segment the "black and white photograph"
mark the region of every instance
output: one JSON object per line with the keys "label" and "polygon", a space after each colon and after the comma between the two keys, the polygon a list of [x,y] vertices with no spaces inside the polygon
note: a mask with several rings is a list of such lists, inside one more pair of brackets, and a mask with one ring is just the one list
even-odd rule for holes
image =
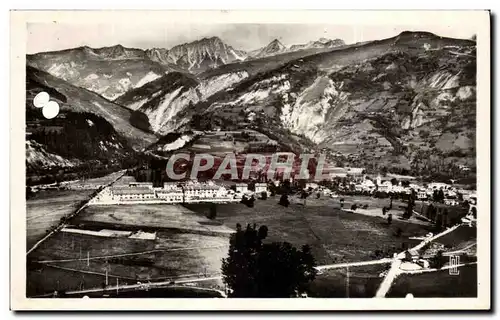
{"label": "black and white photograph", "polygon": [[[485,11],[454,11],[408,12],[264,12],[104,12],[38,12],[32,17],[19,11],[16,27],[21,55],[15,54],[16,99],[10,110],[16,113],[18,152],[10,159],[17,169],[11,220],[11,245],[17,280],[10,285],[26,308],[37,309],[37,303],[54,308],[59,304],[99,302],[105,310],[107,298],[133,309],[135,301],[186,301],[181,308],[194,310],[215,301],[226,309],[257,308],[250,301],[263,298],[270,303],[288,298],[290,310],[322,303],[318,309],[368,309],[490,309],[489,72],[489,13]],[[437,303],[439,298],[451,298],[446,305]],[[433,298],[433,305],[419,298]]]}

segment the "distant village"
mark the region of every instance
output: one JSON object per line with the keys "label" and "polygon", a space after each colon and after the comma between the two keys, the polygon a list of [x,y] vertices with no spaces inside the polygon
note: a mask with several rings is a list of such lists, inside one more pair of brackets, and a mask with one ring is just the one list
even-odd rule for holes
{"label": "distant village", "polygon": [[[89,204],[118,204],[149,203],[165,203],[169,204],[182,203],[194,203],[203,202],[222,203],[237,202],[246,197],[260,196],[264,193],[269,196],[276,192],[284,182],[278,179],[274,181],[232,182],[207,181],[203,182],[193,180],[181,182],[165,182],[160,186],[151,182],[142,182],[132,181],[124,185],[116,185],[104,188],[98,194]],[[450,206],[460,205],[464,202],[477,201],[476,191],[467,190],[454,185],[440,182],[434,182],[426,184],[418,184],[413,177],[403,177],[391,175],[381,176],[369,176],[360,168],[343,169],[349,173],[348,177],[339,172],[340,167],[330,173],[331,179],[319,182],[300,182],[289,178],[289,185],[296,191],[305,190],[311,193],[321,194],[325,196],[336,197],[342,194],[373,196],[382,198],[397,196],[404,199],[413,193],[416,200],[425,201],[437,201]]]}
{"label": "distant village", "polygon": [[248,191],[248,184],[242,183],[234,184],[230,186],[226,185],[218,185],[211,181],[207,182],[189,181],[182,183],[164,183],[163,187],[154,187],[152,182],[130,182],[128,186],[117,186],[107,187],[100,191],[97,196],[90,201],[88,205],[117,204],[132,204],[137,203],[146,204],[148,203],[153,204],[164,203],[168,204],[209,202],[214,203],[224,203],[237,202],[241,201],[244,196],[249,196],[250,192],[259,194],[268,192],[268,186],[264,183],[256,183],[253,187],[253,191]]}

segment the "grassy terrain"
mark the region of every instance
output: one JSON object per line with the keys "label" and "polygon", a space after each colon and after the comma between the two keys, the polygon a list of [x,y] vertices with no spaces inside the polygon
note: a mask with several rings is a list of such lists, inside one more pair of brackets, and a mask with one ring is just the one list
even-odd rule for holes
{"label": "grassy terrain", "polygon": [[78,209],[83,201],[87,200],[93,190],[81,190],[77,191],[69,190],[49,190],[47,191],[41,191],[34,194],[28,199],[26,204],[27,214],[26,218],[27,228],[27,250],[32,246],[46,234],[49,229],[59,224],[61,218],[66,216]]}
{"label": "grassy terrain", "polygon": [[[61,270],[48,266],[38,265],[36,266],[28,266],[28,271],[26,285],[26,292],[28,297],[50,293],[56,291],[78,290],[95,287],[100,287],[105,281],[105,276],[69,271]],[[120,279],[120,283],[125,283],[126,281]],[[112,280],[116,285],[116,279],[112,279]],[[134,283],[132,280],[130,284]]]}
{"label": "grassy terrain", "polygon": [[412,274],[404,274],[398,277],[388,293],[387,297],[405,297],[407,293],[411,293],[415,297],[477,297],[477,265],[459,267],[459,275],[450,275],[448,270],[411,275]]}
{"label": "grassy terrain", "polygon": [[[72,289],[80,287],[83,280],[85,288],[102,286],[107,270],[110,283],[115,284],[117,277],[120,282],[154,281],[211,276],[220,273],[221,261],[227,254],[229,244],[227,235],[204,232],[207,227],[224,230],[235,229],[237,222],[244,227],[247,223],[268,226],[269,230],[267,241],[286,241],[298,246],[309,244],[318,265],[371,260],[376,258],[375,251],[380,251],[383,257],[391,255],[391,251],[402,251],[404,246],[412,246],[420,241],[407,238],[426,235],[431,227],[419,222],[398,220],[396,212],[392,225],[388,225],[381,213],[381,207],[389,204],[387,199],[373,199],[366,197],[345,197],[345,208],[350,208],[350,203],[367,204],[375,212],[359,214],[340,210],[339,198],[332,199],[323,196],[319,199],[308,197],[305,207],[300,199],[290,196],[291,204],[286,208],[277,204],[279,197],[271,197],[266,200],[256,200],[253,209],[238,203],[217,205],[217,217],[212,223],[206,224],[210,204],[91,206],[71,222],[77,227],[98,230],[104,228],[151,231],[157,231],[157,240],[137,240],[125,238],[112,238],[60,232],[49,239],[36,250],[30,258],[34,261],[47,260],[70,260],[47,262],[50,266],[31,263],[28,277],[30,294],[40,294],[59,289]],[[347,280],[347,268],[326,270],[319,274],[310,287],[310,296],[321,297],[373,297],[382,280],[379,275],[388,268],[389,264],[349,267],[349,280]],[[443,238],[443,243],[462,241],[468,241],[475,236],[471,229],[459,229]],[[430,277],[425,275],[404,275],[397,280],[394,295],[403,294],[408,285],[408,277]],[[222,284],[219,279],[209,283],[201,282],[190,285],[208,288],[221,288]],[[396,235],[396,229],[401,229],[401,236]],[[463,285],[453,280],[452,286]],[[76,275],[70,280],[66,280],[72,274]]]}
{"label": "grassy terrain", "polygon": [[106,185],[114,181],[123,174],[123,171],[119,171],[108,174],[102,177],[93,178],[89,179],[83,179],[73,182],[66,184],[67,187],[71,189],[79,189],[83,188],[90,189],[97,189],[102,186]]}
{"label": "grassy terrain", "polygon": [[[31,269],[28,273],[28,280],[30,284],[30,292],[40,294],[50,292],[59,278],[59,289],[64,290],[70,290],[79,285],[80,281],[69,281],[66,286],[65,278],[69,272],[77,274],[76,279],[86,277],[85,288],[100,287],[105,279],[105,270],[108,269],[108,276],[114,285],[117,277],[120,282],[157,281],[186,277],[193,278],[209,276],[220,272],[222,258],[226,256],[228,249],[228,238],[211,236],[192,233],[184,233],[168,231],[159,231],[156,240],[137,240],[125,238],[111,238],[61,232],[56,234],[41,245],[29,258],[33,261],[44,261],[45,266],[41,268],[38,263],[31,263]],[[44,279],[39,273],[45,273],[47,269],[51,278]],[[199,286],[205,286],[206,282],[202,282]],[[221,285],[219,280],[216,285]],[[89,272],[93,274],[88,277]]]}
{"label": "grassy terrain", "polygon": [[136,230],[143,229],[152,230],[165,228],[170,229],[189,231],[195,231],[205,233],[217,233],[228,234],[233,231],[225,226],[211,223],[206,217],[194,214],[183,206],[177,205],[160,204],[156,205],[149,204],[141,205],[136,204],[134,205],[120,205],[92,206],[85,208],[83,212],[75,220],[74,224],[82,224],[90,227],[94,226],[120,228],[124,228],[128,230]]}
{"label": "grassy terrain", "polygon": [[[297,246],[308,244],[312,247],[314,255],[319,265],[355,261],[371,260],[375,250],[383,250],[400,249],[405,242],[407,246],[416,242],[407,238],[411,236],[427,234],[427,226],[400,221],[394,219],[392,225],[388,225],[385,218],[368,216],[354,213],[348,213],[335,208],[335,199],[308,199],[306,206],[292,203],[288,208],[278,205],[278,197],[271,198],[267,200],[257,200],[253,209],[241,204],[226,204],[217,206],[217,220],[227,226],[234,228],[239,222],[243,227],[248,224],[266,225],[269,229],[268,241],[287,241]],[[201,214],[207,213],[208,207],[203,204],[187,204],[186,207]],[[401,237],[396,237],[395,232],[398,227],[403,231]]]}
{"label": "grassy terrain", "polygon": [[388,269],[388,264],[383,264],[379,265],[375,265],[355,267],[349,267],[349,276],[347,276],[347,268],[328,270],[317,276],[311,285],[309,294],[311,297],[334,298],[359,297],[371,297],[375,296],[376,291],[383,280],[383,277],[379,277],[380,273]]}

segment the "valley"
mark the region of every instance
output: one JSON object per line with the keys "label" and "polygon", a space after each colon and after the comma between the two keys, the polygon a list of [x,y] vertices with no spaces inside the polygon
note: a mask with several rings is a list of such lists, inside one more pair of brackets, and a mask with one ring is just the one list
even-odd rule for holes
{"label": "valley", "polygon": [[[246,226],[267,226],[257,232],[261,247],[282,241],[309,254],[314,263],[314,281],[294,293],[314,297],[403,297],[410,292],[419,297],[477,296],[476,239],[477,206],[476,183],[476,40],[447,38],[428,32],[406,31],[385,39],[352,43],[320,37],[303,43],[287,44],[279,38],[251,50],[242,50],[213,35],[167,48],[133,48],[120,45],[98,48],[86,46],[27,55],[26,69],[26,122],[27,296],[32,297],[226,297],[231,294],[223,274],[223,261],[234,248],[233,238]],[[315,156],[304,168],[312,178],[297,178],[296,171],[286,180],[282,171],[268,179],[265,174],[277,153]],[[43,91],[61,107],[56,117],[48,119],[32,101]],[[240,178],[249,154],[259,154],[267,162],[247,178]],[[173,164],[172,171],[188,173],[182,180],[170,178],[166,169],[171,156],[182,153],[190,159]],[[446,255],[458,253],[463,260],[461,277],[449,278],[446,269],[454,267]],[[227,173],[213,177],[228,156],[234,156],[237,178]],[[209,154],[213,162],[192,178],[196,155]],[[325,155],[324,175],[321,181],[313,181],[319,157]],[[302,162],[294,160],[291,165],[295,171]],[[446,290],[447,285],[458,289],[454,294]]]}

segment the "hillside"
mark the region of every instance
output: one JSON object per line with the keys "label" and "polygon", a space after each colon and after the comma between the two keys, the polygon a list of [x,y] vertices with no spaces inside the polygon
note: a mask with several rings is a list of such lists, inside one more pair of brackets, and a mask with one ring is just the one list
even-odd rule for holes
{"label": "hillside", "polygon": [[[288,62],[283,66],[251,76],[223,92],[218,93],[173,117],[172,122],[181,122],[200,113],[202,119],[211,119],[209,125],[219,125],[220,121],[235,124],[247,123],[268,131],[283,131],[308,138],[321,148],[328,148],[332,154],[339,154],[341,159],[357,165],[372,166],[376,158],[379,166],[394,166],[396,170],[443,170],[458,162],[475,167],[475,45],[473,41],[443,38],[427,33],[415,33],[405,32],[396,37],[309,56]],[[425,157],[426,152],[434,157]],[[199,123],[191,123],[195,128]]]}
{"label": "hillside", "polygon": [[131,89],[140,86],[161,76],[166,72],[175,70],[176,66],[162,65],[149,59],[145,54],[143,50],[126,48],[118,46],[95,49],[85,47],[53,52],[40,53],[27,56],[27,65],[47,72],[76,86],[84,88],[97,93],[110,100],[114,99]]}
{"label": "hillside", "polygon": [[117,133],[124,138],[131,147],[137,150],[143,149],[158,139],[153,134],[134,127],[130,122],[132,111],[128,109],[113,103],[90,91],[76,87],[63,80],[57,78],[47,73],[28,66],[26,72],[26,99],[27,121],[34,120],[41,117],[40,110],[33,107],[33,99],[38,92],[45,91],[51,96],[51,99],[57,101],[60,106],[61,113],[67,112],[90,113],[100,117],[107,121]]}
{"label": "hillside", "polygon": [[[475,41],[445,38],[426,32],[403,32],[397,36],[382,40],[346,45],[340,40],[323,39],[295,46],[296,52],[275,40],[258,52],[265,53],[263,58],[251,57],[241,61],[232,54],[232,49],[215,37],[176,47],[174,51],[167,50],[156,58],[163,64],[178,64],[186,56],[194,74],[172,71],[126,92],[112,103],[101,98],[106,107],[89,110],[105,117],[116,129],[138,143],[151,136],[140,130],[138,136],[120,126],[127,125],[113,123],[115,114],[121,119],[132,119],[135,126],[161,135],[219,128],[223,130],[253,129],[296,150],[325,149],[338,163],[377,169],[383,168],[402,173],[425,174],[457,170],[458,164],[475,168],[475,122],[476,116]],[[213,65],[201,73],[207,52]],[[126,57],[141,56],[140,52],[125,52]],[[113,51],[105,55],[125,58],[122,53],[118,54]],[[96,95],[89,100],[100,98]]]}
{"label": "hillside", "polygon": [[151,125],[152,130],[157,133],[162,135],[176,130],[190,121],[190,117],[179,117],[179,115],[185,113],[190,114],[194,110],[194,106],[207,99],[213,95],[221,92],[249,76],[244,70],[239,72],[229,73],[200,80],[197,80],[193,77],[183,73],[170,73],[137,89],[131,90],[121,97],[116,100],[115,102],[132,110],[138,110],[147,116]]}

